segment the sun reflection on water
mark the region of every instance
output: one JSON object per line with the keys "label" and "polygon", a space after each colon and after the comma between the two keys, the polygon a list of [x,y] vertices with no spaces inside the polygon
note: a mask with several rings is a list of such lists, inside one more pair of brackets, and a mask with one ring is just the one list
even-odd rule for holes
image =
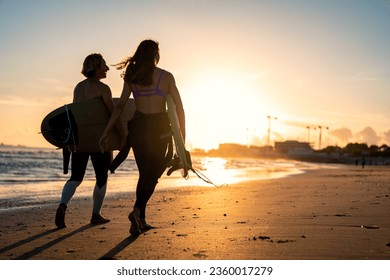
{"label": "sun reflection on water", "polygon": [[228,160],[223,158],[215,157],[205,157],[200,160],[200,168],[201,172],[215,184],[217,185],[226,184],[231,184],[236,183],[240,181],[239,177],[241,172],[237,169],[232,169],[228,168]]}

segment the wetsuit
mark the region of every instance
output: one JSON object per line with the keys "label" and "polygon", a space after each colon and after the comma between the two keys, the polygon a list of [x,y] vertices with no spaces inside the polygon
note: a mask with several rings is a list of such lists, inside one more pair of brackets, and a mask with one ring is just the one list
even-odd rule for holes
{"label": "wetsuit", "polygon": [[[166,112],[151,114],[145,114],[139,111],[136,111],[133,118],[128,123],[128,141],[127,145],[132,147],[139,173],[139,179],[137,185],[135,207],[140,210],[140,219],[145,219],[145,214],[146,204],[152,195],[158,182],[158,180],[166,169],[167,163],[171,158],[167,156],[168,146],[172,139],[169,120]],[[139,90],[136,86],[133,93],[134,97],[155,95],[164,96],[167,94],[158,88],[163,72],[162,72],[155,88]]]}
{"label": "wetsuit", "polygon": [[[131,134],[128,134],[126,144],[122,147],[120,151],[112,162],[109,168],[111,172],[111,173],[115,173],[115,171],[126,159],[131,148],[131,142],[129,138]],[[159,95],[157,96],[165,97],[166,93],[158,88],[162,77],[164,73],[164,71],[163,70],[160,74],[158,81],[155,87],[151,89],[138,89],[138,87],[134,84],[135,89],[133,93],[134,98],[135,97]]]}
{"label": "wetsuit", "polygon": [[95,173],[97,186],[100,188],[106,185],[108,176],[108,168],[112,159],[112,153],[110,152],[100,153],[102,152],[91,153],[77,152],[73,152],[71,160],[71,177],[68,181],[82,181],[84,177],[89,157],[91,157],[91,159]]}

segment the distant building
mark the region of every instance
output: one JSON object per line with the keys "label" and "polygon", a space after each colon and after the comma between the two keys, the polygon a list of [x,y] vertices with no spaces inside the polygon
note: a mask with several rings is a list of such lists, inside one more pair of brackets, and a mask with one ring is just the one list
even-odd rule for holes
{"label": "distant building", "polygon": [[248,148],[245,146],[237,144],[227,143],[225,144],[220,144],[218,150],[218,152],[225,155],[240,156],[244,156],[248,154]]}
{"label": "distant building", "polygon": [[218,149],[210,151],[210,154],[226,156],[250,157],[255,157],[263,155],[267,150],[267,148],[265,147],[248,147],[243,145],[232,143],[226,143],[224,144],[220,144]]}
{"label": "distant building", "polygon": [[301,155],[308,155],[313,153],[313,150],[308,142],[301,142],[290,140],[292,141],[279,142],[275,142],[275,151],[281,154],[292,155],[296,156]]}

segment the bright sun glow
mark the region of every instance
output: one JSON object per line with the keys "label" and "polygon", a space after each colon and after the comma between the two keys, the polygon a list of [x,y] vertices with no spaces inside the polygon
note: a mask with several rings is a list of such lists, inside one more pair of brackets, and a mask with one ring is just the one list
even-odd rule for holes
{"label": "bright sun glow", "polygon": [[266,95],[261,89],[258,81],[252,80],[239,73],[215,71],[201,72],[190,80],[188,86],[181,89],[187,120],[187,137],[188,141],[193,148],[203,148],[208,149],[217,147],[221,143],[231,142],[235,143],[248,144],[248,132],[259,134],[266,133],[266,128],[262,124],[264,118],[270,110]]}

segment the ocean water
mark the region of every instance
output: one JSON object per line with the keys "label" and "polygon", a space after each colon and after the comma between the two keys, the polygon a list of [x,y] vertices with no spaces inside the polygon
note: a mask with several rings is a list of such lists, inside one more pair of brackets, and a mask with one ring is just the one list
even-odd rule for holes
{"label": "ocean water", "polygon": [[[58,203],[64,183],[68,180],[70,174],[64,175],[62,171],[62,152],[53,148],[36,148],[5,146],[0,146],[0,212],[18,207],[29,207],[33,205],[52,203]],[[308,169],[319,168],[319,165],[285,160],[276,160],[241,158],[200,157],[192,156],[193,166],[199,175],[212,181],[214,185],[208,184],[191,171],[188,179],[183,178],[178,170],[170,176],[163,175],[158,184],[158,189],[197,186],[210,187],[223,186],[249,180],[257,180],[283,177],[301,173]],[[129,157],[118,169],[115,174],[110,174],[108,183],[107,196],[125,192],[134,192],[137,180],[138,170],[131,152]],[[92,164],[89,162],[83,183],[78,187],[75,197],[91,197],[95,182]]]}

